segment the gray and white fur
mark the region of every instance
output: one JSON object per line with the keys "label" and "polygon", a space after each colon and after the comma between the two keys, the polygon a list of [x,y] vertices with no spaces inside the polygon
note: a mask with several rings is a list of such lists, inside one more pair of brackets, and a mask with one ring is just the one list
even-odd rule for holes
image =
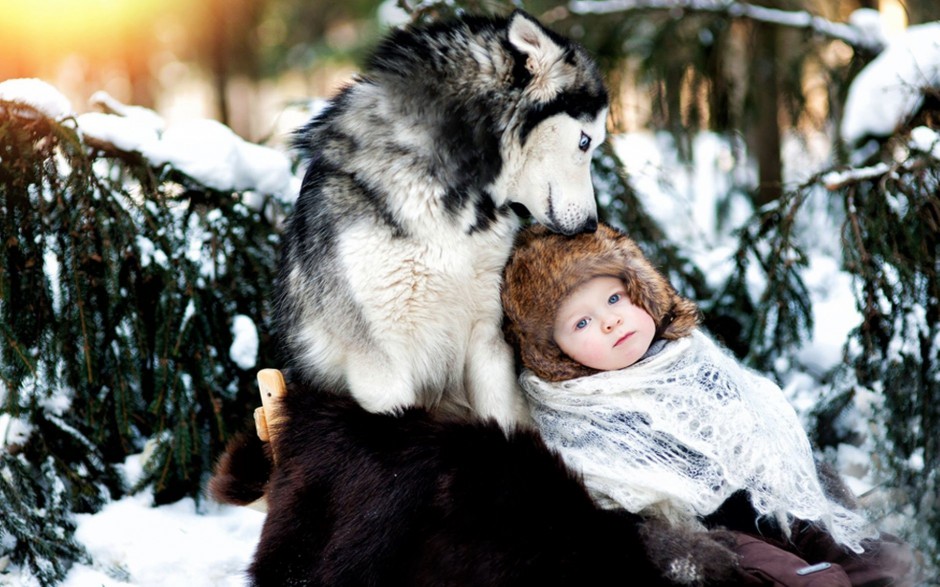
{"label": "gray and white fur", "polygon": [[495,418],[505,429],[527,418],[523,398],[517,388],[512,353],[501,335],[500,281],[519,221],[509,205],[523,205],[537,222],[566,235],[595,229],[597,216],[590,170],[592,152],[604,139],[608,96],[595,64],[582,48],[549,31],[519,10],[506,19],[471,17],[394,31],[379,45],[362,73],[296,134],[295,144],[310,159],[299,197],[285,228],[276,307],[277,328],[287,351],[286,366],[309,383],[348,390],[358,403],[371,412],[394,412],[415,405]]}

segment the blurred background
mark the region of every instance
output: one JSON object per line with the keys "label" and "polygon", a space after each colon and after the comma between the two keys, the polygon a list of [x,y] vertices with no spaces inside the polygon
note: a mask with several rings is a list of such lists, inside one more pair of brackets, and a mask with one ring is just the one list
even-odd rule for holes
{"label": "blurred background", "polygon": [[[0,79],[39,76],[65,93],[81,113],[92,93],[103,89],[122,102],[154,108],[171,122],[200,116],[221,120],[249,141],[269,138],[294,102],[331,94],[355,69],[365,51],[386,28],[407,21],[409,15],[393,0],[206,0],[196,3],[171,0],[1,0],[0,11]],[[538,0],[524,3],[524,7],[558,31],[574,37],[601,58],[619,98],[612,121],[616,131],[629,131],[662,123],[709,127],[728,125],[747,100],[749,55],[782,63],[779,77],[806,102],[806,114],[783,123],[819,125],[828,117],[827,69],[850,67],[856,52],[842,43],[804,43],[801,30],[770,26],[709,11],[631,10],[599,15],[575,14],[567,2]],[[889,35],[911,24],[940,18],[940,4],[934,0],[767,0],[751,3],[788,11],[804,11],[843,23],[854,9],[865,7],[879,10]],[[475,11],[506,12],[514,6],[508,2],[463,2],[461,6]],[[672,83],[683,89],[675,98],[684,117],[675,118],[663,90]],[[667,75],[661,80],[650,75],[657,67]]]}

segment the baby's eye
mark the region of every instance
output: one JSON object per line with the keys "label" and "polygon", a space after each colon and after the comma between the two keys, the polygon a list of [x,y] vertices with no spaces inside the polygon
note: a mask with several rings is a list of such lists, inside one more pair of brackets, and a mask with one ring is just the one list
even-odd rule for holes
{"label": "baby's eye", "polygon": [[614,294],[610,296],[608,300],[608,304],[612,305],[615,304],[620,301],[621,297],[621,294],[617,293],[619,294]]}
{"label": "baby's eye", "polygon": [[583,318],[579,320],[575,326],[575,329],[578,330],[585,328],[588,325],[589,321],[587,318]]}
{"label": "baby's eye", "polygon": [[591,138],[582,131],[579,142],[579,148],[582,152],[586,152],[590,146],[591,142]]}

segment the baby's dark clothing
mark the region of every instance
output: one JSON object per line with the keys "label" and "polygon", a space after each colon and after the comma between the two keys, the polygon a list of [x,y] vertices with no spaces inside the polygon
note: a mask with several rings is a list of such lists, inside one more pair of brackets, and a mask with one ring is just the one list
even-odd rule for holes
{"label": "baby's dark clothing", "polygon": [[796,521],[791,527],[790,537],[785,536],[775,522],[766,518],[758,519],[744,491],[733,494],[718,511],[703,520],[707,526],[732,530],[737,539],[736,553],[740,556],[740,566],[746,578],[744,585],[759,587],[905,587],[913,584],[913,554],[911,548],[893,535],[882,533],[877,539],[863,540],[864,553],[856,553],[836,543],[830,535],[817,525],[803,521]]}

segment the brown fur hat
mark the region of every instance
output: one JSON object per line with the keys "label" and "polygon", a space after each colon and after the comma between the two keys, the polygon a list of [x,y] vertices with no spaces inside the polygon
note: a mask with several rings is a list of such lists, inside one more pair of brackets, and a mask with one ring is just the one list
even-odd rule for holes
{"label": "brown fur hat", "polygon": [[545,381],[561,381],[592,374],[598,371],[582,365],[566,355],[553,340],[553,328],[556,312],[562,301],[577,287],[595,276],[611,276],[621,278],[632,303],[643,308],[653,319],[657,327],[656,338],[672,340],[688,335],[698,325],[699,313],[695,303],[679,296],[667,279],[652,266],[632,239],[612,227],[602,224],[594,234],[581,234],[570,237],[554,233],[539,225],[521,231],[516,240],[513,254],[505,269],[501,293],[507,338],[520,352],[523,365]]}

